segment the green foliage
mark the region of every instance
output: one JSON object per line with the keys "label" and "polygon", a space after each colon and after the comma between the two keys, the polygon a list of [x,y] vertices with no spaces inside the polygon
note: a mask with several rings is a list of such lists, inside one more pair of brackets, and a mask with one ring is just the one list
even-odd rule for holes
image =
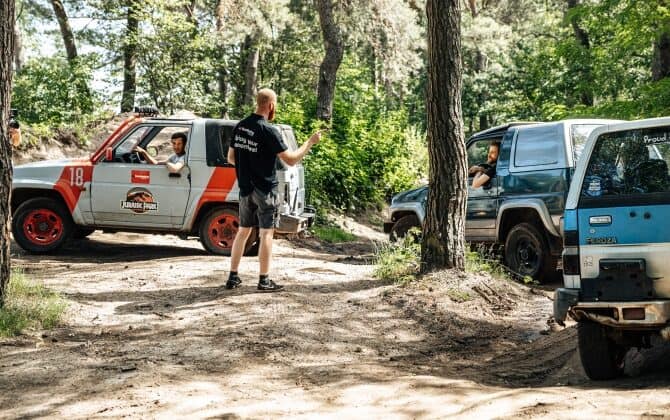
{"label": "green foliage", "polygon": [[502,278],[509,278],[509,273],[508,271],[501,262],[499,257],[492,250],[485,247],[479,247],[474,250],[466,251],[466,271],[472,273],[487,273],[495,277]]}
{"label": "green foliage", "polygon": [[[406,111],[389,109],[380,99],[380,95],[369,82],[369,75],[362,64],[349,59],[341,67],[334,107],[334,117],[331,130],[305,161],[310,202],[318,206],[331,206],[350,211],[372,204],[378,206],[392,194],[416,185],[419,179],[426,176],[427,156],[423,132],[418,128],[410,125]],[[299,131],[305,133],[317,128],[320,123],[314,119],[312,111],[292,109],[286,120],[295,125],[303,120],[302,127],[297,125]],[[312,105],[311,101],[305,101],[304,105]]]}
{"label": "green foliage", "polygon": [[92,113],[97,103],[88,88],[92,75],[90,64],[86,59],[81,59],[77,64],[69,64],[64,58],[56,57],[43,57],[38,59],[32,59],[15,75],[13,90],[12,107],[19,109],[19,119],[28,123],[37,123],[60,124],[65,122],[80,121],[86,115]]}
{"label": "green foliage", "polygon": [[401,241],[381,245],[376,254],[376,265],[373,275],[380,280],[390,280],[401,284],[405,284],[413,280],[418,274],[420,269],[421,253],[421,245],[413,239],[418,232],[413,232],[409,231],[413,234],[408,235]]}
{"label": "green foliage", "polygon": [[336,226],[322,225],[316,225],[310,229],[313,234],[319,239],[326,242],[334,244],[345,243],[354,241],[358,238],[356,236]]}
{"label": "green foliage", "polygon": [[5,304],[0,310],[0,337],[6,337],[18,335],[27,329],[51,329],[58,325],[61,320],[67,305],[64,299],[56,293],[50,291],[40,284],[30,281],[21,272],[13,272],[5,291]]}

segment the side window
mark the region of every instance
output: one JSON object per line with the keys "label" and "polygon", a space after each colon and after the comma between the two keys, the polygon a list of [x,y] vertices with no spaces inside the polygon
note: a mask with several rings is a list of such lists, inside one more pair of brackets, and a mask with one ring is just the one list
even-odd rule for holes
{"label": "side window", "polygon": [[119,160],[132,151],[134,147],[138,145],[149,131],[151,127],[147,126],[140,126],[135,129],[132,133],[125,138],[120,145],[116,147],[114,156],[115,160]]}
{"label": "side window", "polygon": [[227,165],[227,155],[231,139],[234,126],[230,125],[222,125],[221,123],[214,121],[208,121],[205,128],[206,138],[206,155],[207,165],[210,167],[222,167]]}
{"label": "side window", "polygon": [[469,168],[475,165],[480,165],[487,162],[488,152],[489,146],[492,142],[491,138],[486,140],[480,140],[473,143],[468,146],[467,152],[468,168]]}
{"label": "side window", "polygon": [[230,126],[223,126],[220,130],[219,144],[220,146],[221,155],[223,162],[227,163],[227,157],[228,151],[232,137],[232,134],[234,127]]}
{"label": "side window", "polygon": [[[145,149],[149,147],[155,148],[156,152],[155,158],[160,162],[167,161],[170,156],[174,154],[174,151],[172,145],[172,135],[176,133],[185,133],[188,140],[189,134],[188,128],[181,126],[166,126],[164,127],[155,127],[153,138],[144,145]],[[189,147],[186,143],[185,148]]]}
{"label": "side window", "polygon": [[668,170],[668,166],[670,147],[670,128],[655,129],[633,130],[604,134],[597,139],[595,146],[587,167],[581,190],[581,196],[586,199],[617,196],[637,196],[654,193],[670,193],[670,174]]}
{"label": "side window", "polygon": [[574,163],[578,162],[580,158],[587,140],[592,131],[601,125],[585,124],[576,124],[571,127],[571,136],[572,142]]}
{"label": "side window", "polygon": [[560,125],[549,125],[551,126],[531,127],[520,129],[517,136],[514,160],[515,167],[528,167],[532,166],[557,164],[563,156],[564,138],[562,134]]}

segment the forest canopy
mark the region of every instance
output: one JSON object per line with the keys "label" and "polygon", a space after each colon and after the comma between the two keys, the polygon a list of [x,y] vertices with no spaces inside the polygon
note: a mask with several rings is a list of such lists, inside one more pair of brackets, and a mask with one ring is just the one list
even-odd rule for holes
{"label": "forest canopy", "polygon": [[[77,126],[99,117],[99,113],[132,109],[133,105],[154,105],[167,115],[185,109],[206,117],[241,118],[253,110],[253,95],[259,87],[272,87],[279,95],[278,122],[292,124],[302,141],[316,128],[330,125],[331,132],[305,162],[311,203],[350,210],[381,203],[394,193],[420,183],[427,173],[425,90],[426,82],[425,1],[417,0],[274,0],[266,3],[238,0],[111,0],[21,0],[17,2],[15,80],[12,106],[19,109],[22,123],[42,127]],[[467,134],[513,120],[556,120],[571,117],[599,117],[629,119],[665,115],[670,106],[670,11],[664,1],[606,0],[463,0],[463,116]],[[331,116],[318,114],[317,93],[323,71],[336,72]],[[336,66],[322,67],[332,47],[341,47],[341,60]]]}

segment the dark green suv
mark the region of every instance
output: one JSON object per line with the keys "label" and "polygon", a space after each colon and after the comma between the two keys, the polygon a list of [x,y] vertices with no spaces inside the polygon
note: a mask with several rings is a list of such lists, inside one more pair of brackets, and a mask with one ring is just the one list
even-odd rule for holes
{"label": "dark green suv", "polygon": [[[545,123],[512,123],[492,128],[475,134],[467,140],[468,167],[485,164],[491,143],[500,143],[496,167],[490,173],[490,180],[481,187],[472,188],[473,176],[469,179],[466,227],[466,240],[472,243],[504,244],[504,260],[509,269],[521,276],[542,281],[557,277],[557,265],[562,249],[559,225],[574,168],[585,142],[592,130],[600,126],[616,122],[611,120],[582,119]],[[394,196],[384,224],[384,229],[392,238],[404,236],[411,227],[421,227],[425,214],[425,205],[428,192],[427,186]]]}

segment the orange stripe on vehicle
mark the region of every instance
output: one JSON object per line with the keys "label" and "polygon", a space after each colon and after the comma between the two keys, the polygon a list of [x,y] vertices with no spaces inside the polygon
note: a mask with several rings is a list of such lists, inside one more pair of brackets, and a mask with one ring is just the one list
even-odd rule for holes
{"label": "orange stripe on vehicle", "polygon": [[234,185],[236,180],[236,174],[234,168],[215,167],[213,172],[209,180],[208,184],[201,197],[198,204],[196,214],[205,203],[212,202],[226,202],[227,197]]}
{"label": "orange stripe on vehicle", "polygon": [[74,161],[67,164],[64,168],[59,178],[56,182],[54,188],[63,198],[71,214],[76,207],[82,191],[86,188],[85,183],[92,181],[93,164],[88,160]]}

